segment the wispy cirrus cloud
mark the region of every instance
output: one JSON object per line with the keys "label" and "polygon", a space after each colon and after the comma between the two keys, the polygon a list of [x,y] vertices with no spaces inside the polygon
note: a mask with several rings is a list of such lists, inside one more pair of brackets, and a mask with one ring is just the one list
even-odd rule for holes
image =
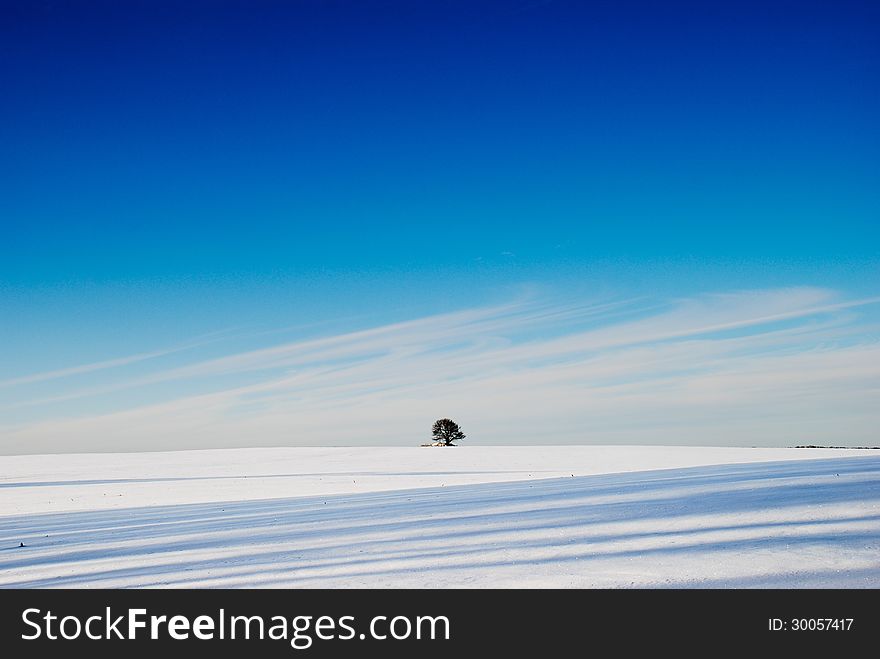
{"label": "wispy cirrus cloud", "polygon": [[127,366],[181,352],[222,339],[229,332],[224,329],[175,346],[159,350],[147,351],[131,355],[88,363],[25,375],[12,378],[0,379],[0,388],[10,387],[54,380]]}
{"label": "wispy cirrus cloud", "polygon": [[[416,319],[355,332],[279,344],[157,370],[98,386],[81,385],[55,396],[27,400],[32,418],[5,429],[1,451],[140,450],[229,446],[419,443],[434,417],[449,415],[461,421],[474,440],[486,443],[672,443],[754,445],[809,443],[856,444],[870,442],[877,426],[880,388],[880,334],[865,314],[880,298],[849,300],[830,290],[807,287],[722,293],[672,300],[636,300],[545,303],[532,299]],[[121,390],[130,391],[126,404],[85,414],[58,414],[53,407],[59,400],[96,399]]]}

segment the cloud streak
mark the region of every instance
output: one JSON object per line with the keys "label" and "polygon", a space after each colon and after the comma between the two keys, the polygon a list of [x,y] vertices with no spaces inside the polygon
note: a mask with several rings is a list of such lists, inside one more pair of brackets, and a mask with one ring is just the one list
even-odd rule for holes
{"label": "cloud streak", "polygon": [[218,331],[209,334],[201,338],[176,346],[164,349],[144,352],[132,355],[43,372],[8,379],[0,380],[0,388],[37,383],[127,366],[141,362],[162,357],[204,345],[221,339],[227,331]]}
{"label": "cloud streak", "polygon": [[[643,443],[765,445],[876,443],[880,386],[880,332],[864,317],[880,298],[847,300],[824,288],[793,288],[722,293],[674,300],[583,301],[551,304],[530,299],[411,320],[361,331],[275,345],[125,377],[106,385],[82,386],[50,396],[25,400],[31,417],[2,430],[2,453],[92,450],[146,450],[229,446],[419,444],[434,417],[453,416],[480,443]],[[59,414],[53,407],[60,401],[82,399],[84,406],[118,391],[129,391],[125,403],[84,414]]]}

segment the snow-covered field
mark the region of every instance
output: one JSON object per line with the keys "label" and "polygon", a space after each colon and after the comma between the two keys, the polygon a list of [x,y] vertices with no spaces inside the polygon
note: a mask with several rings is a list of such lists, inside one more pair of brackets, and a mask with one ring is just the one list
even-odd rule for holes
{"label": "snow-covered field", "polygon": [[660,447],[463,447],[451,448],[315,448],[215,450],[162,453],[0,457],[0,587],[732,587],[880,587],[880,452],[863,450]]}

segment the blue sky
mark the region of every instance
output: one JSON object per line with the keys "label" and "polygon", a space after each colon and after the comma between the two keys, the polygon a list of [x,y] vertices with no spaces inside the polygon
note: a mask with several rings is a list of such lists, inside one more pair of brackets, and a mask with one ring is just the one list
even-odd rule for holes
{"label": "blue sky", "polygon": [[[413,443],[438,415],[460,418],[475,443],[608,443],[851,444],[873,440],[880,367],[877,356],[880,243],[879,9],[875,3],[706,3],[448,2],[0,2],[0,222],[0,451],[135,450],[176,447],[318,443]],[[599,340],[610,328],[635,340],[622,344]],[[696,394],[702,386],[720,388],[710,403]]]}

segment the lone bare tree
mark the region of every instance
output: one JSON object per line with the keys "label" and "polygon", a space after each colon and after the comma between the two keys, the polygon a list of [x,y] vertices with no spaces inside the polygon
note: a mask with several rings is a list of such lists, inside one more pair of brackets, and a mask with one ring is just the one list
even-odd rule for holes
{"label": "lone bare tree", "polygon": [[434,422],[432,429],[432,435],[435,442],[438,442],[445,446],[454,446],[453,441],[463,439],[467,436],[461,430],[460,426],[452,420],[447,418],[443,418]]}

